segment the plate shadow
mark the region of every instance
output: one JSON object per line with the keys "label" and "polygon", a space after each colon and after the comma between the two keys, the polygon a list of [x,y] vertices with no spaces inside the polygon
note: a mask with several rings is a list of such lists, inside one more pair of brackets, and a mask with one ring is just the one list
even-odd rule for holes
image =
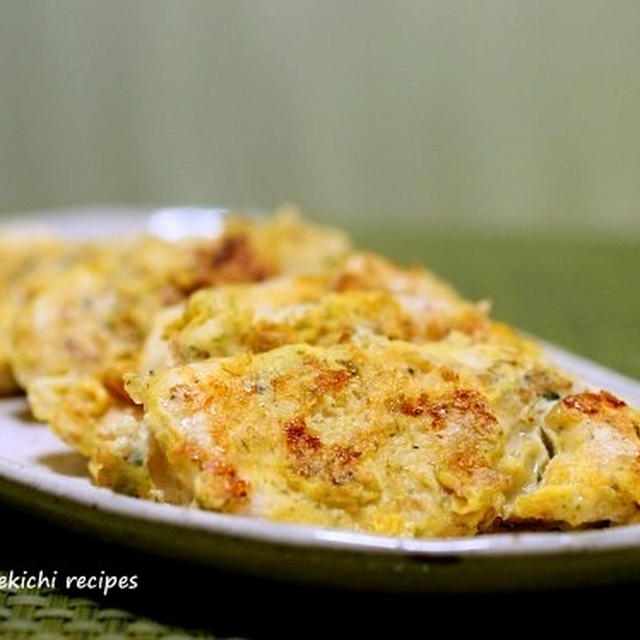
{"label": "plate shadow", "polygon": [[58,474],[73,477],[89,477],[86,459],[76,452],[70,451],[66,452],[48,454],[38,457],[36,461]]}

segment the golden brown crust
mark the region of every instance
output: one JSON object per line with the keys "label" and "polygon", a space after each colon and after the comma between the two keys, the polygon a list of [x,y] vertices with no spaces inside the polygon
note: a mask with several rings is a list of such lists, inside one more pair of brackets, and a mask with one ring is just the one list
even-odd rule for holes
{"label": "golden brown crust", "polygon": [[43,279],[47,279],[47,272],[54,272],[59,266],[65,250],[60,241],[49,233],[42,234],[25,227],[19,230],[0,233],[0,397],[15,394],[19,389],[10,364],[10,358],[12,350],[11,329],[15,316],[24,300],[41,286]]}
{"label": "golden brown crust", "polygon": [[516,499],[510,512],[513,519],[556,521],[574,528],[604,522],[620,524],[640,521],[640,414],[607,391],[594,392],[586,391],[568,396],[557,403],[547,415],[543,426],[553,449],[553,455],[538,483],[528,491]]}
{"label": "golden brown crust", "polygon": [[[133,379],[128,387],[136,400],[144,403],[146,424],[182,482],[192,490],[194,498],[202,507],[225,511],[250,513],[272,518],[410,535],[461,535],[475,532],[499,515],[510,486],[510,478],[500,470],[508,433],[517,426],[525,405],[512,406],[505,374],[496,384],[483,382],[488,362],[516,360],[507,373],[513,383],[529,385],[523,376],[536,365],[505,345],[477,346],[468,340],[422,345],[372,338],[361,345],[348,343],[325,347],[289,345],[258,355],[245,355],[167,369],[148,380]],[[242,494],[239,501],[234,482],[229,482],[229,472],[241,482]],[[477,368],[463,364],[465,358],[479,360]]]}
{"label": "golden brown crust", "polygon": [[[482,305],[473,305],[463,300],[427,272],[416,269],[406,272],[386,260],[367,254],[354,254],[326,275],[311,277],[282,277],[261,283],[219,287],[199,291],[188,300],[182,313],[167,320],[160,316],[141,358],[141,370],[215,357],[246,353],[259,353],[287,344],[302,343],[328,345],[349,341],[359,333],[366,332],[409,341],[420,342],[442,339],[455,330],[475,337],[518,342],[520,338],[505,328],[490,321]],[[343,275],[352,273],[357,266],[358,279],[350,277],[347,287]]]}
{"label": "golden brown crust", "polygon": [[[135,368],[140,349],[151,328],[155,314],[203,286],[225,283],[258,281],[287,269],[294,273],[323,269],[344,257],[348,243],[339,232],[302,223],[288,214],[267,222],[255,222],[233,219],[220,237],[211,240],[189,239],[174,243],[143,237],[120,243],[106,242],[98,245],[60,271],[24,303],[14,325],[11,364],[18,380],[25,389],[35,377],[91,372],[99,377]],[[315,258],[303,262],[289,246],[294,240],[302,245],[294,251],[313,249]]]}

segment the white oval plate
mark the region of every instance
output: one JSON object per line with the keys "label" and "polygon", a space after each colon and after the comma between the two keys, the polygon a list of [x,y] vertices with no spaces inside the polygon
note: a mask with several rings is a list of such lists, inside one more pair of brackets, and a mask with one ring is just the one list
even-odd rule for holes
{"label": "white oval plate", "polygon": [[[640,578],[640,525],[581,532],[496,534],[456,539],[403,539],[308,526],[283,524],[144,501],[120,495],[91,485],[82,458],[57,439],[46,427],[31,420],[23,398],[0,400],[0,496],[5,500],[67,526],[83,529],[100,537],[179,558],[187,558],[220,567],[275,578],[337,586],[402,591],[448,592],[593,584]],[[218,232],[223,209],[148,210],[96,208],[20,215],[13,218],[12,224],[56,228],[75,237],[146,229],[173,240],[184,232],[210,234]],[[552,360],[596,386],[606,388],[636,405],[640,405],[640,383],[548,344],[547,350]]]}

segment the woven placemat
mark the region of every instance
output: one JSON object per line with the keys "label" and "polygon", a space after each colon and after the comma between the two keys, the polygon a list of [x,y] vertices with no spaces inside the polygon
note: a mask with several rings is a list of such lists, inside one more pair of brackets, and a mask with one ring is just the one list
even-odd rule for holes
{"label": "woven placemat", "polygon": [[[375,234],[368,232],[359,236],[360,244],[380,251],[405,262],[423,262],[454,282],[462,292],[474,299],[491,298],[494,302],[494,315],[542,337],[634,377],[640,378],[640,299],[637,282],[640,277],[640,243],[562,238],[511,239],[479,238],[460,234],[438,237],[394,232]],[[85,599],[46,590],[20,592],[0,592],[0,636],[10,638],[126,638],[168,638],[213,637],[204,633],[175,628]],[[130,607],[135,610],[135,599]]]}
{"label": "woven placemat", "polygon": [[189,638],[214,638],[211,634],[198,631],[187,631],[173,627],[169,627],[147,619],[137,617],[133,614],[119,609],[105,608],[93,600],[75,597],[51,590],[38,590],[33,589],[18,591],[10,590],[0,591],[0,638],[37,638],[41,640],[59,638],[98,638],[109,640],[126,637],[174,640]]}

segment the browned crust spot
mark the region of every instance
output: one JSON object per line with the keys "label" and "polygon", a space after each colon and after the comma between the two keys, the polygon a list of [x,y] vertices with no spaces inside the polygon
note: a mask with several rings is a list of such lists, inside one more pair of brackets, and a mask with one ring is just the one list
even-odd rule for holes
{"label": "browned crust spot", "polygon": [[432,399],[425,392],[413,398],[402,395],[389,401],[389,409],[413,417],[418,417],[424,415],[430,418],[432,427],[437,430],[441,430],[458,418],[464,417],[476,430],[483,431],[486,426],[496,424],[497,420],[487,409],[482,397],[476,390],[463,389],[456,389],[449,395],[444,398]]}
{"label": "browned crust spot", "polygon": [[353,377],[354,373],[346,369],[333,370],[331,369],[326,369],[317,374],[313,382],[313,390],[316,394],[320,395],[336,393],[343,389]]}
{"label": "browned crust spot", "polygon": [[222,489],[226,502],[226,507],[238,507],[247,503],[250,489],[250,483],[239,476],[236,470],[229,462],[218,458],[214,458],[207,461],[204,466],[204,470],[211,475],[222,484]]}
{"label": "browned crust spot", "polygon": [[618,409],[627,406],[625,402],[619,399],[607,391],[601,391],[598,393],[586,392],[569,396],[563,399],[563,404],[570,409],[586,415],[596,415],[604,411],[614,409]]}
{"label": "browned crust spot", "polygon": [[290,452],[295,456],[299,458],[307,457],[321,449],[323,445],[319,438],[309,433],[305,420],[299,417],[285,423],[285,430],[287,446]]}
{"label": "browned crust spot", "polygon": [[186,296],[199,289],[221,283],[246,282],[256,282],[264,280],[273,275],[274,271],[260,257],[248,238],[241,234],[226,236],[219,245],[200,249],[196,255],[196,267],[194,276],[191,281],[179,287]]}
{"label": "browned crust spot", "polygon": [[194,414],[200,411],[209,411],[219,402],[234,395],[234,391],[227,385],[221,382],[214,380],[209,381],[206,393],[199,392],[197,386],[187,383],[183,383],[171,386],[169,389],[169,401],[179,403],[181,412],[186,415]]}
{"label": "browned crust spot", "polygon": [[314,478],[338,486],[353,480],[355,476],[353,465],[361,457],[362,453],[350,446],[332,445],[326,448],[321,440],[310,432],[303,417],[297,417],[285,423],[284,427],[287,449],[292,461],[293,470],[304,478]]}

